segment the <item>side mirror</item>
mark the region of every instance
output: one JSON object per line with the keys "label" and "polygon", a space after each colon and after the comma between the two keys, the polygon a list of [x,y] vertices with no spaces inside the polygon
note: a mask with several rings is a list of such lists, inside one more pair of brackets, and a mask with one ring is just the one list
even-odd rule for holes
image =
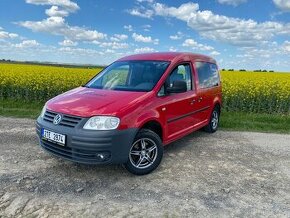
{"label": "side mirror", "polygon": [[178,81],[173,81],[173,86],[171,87],[167,87],[166,90],[167,93],[182,93],[187,91],[187,84],[186,82],[181,80],[176,80]]}

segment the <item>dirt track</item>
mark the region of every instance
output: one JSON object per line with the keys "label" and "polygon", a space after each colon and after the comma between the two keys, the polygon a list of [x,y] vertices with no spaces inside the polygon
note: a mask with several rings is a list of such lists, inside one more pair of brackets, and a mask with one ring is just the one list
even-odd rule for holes
{"label": "dirt track", "polygon": [[196,132],[168,146],[165,150],[165,155],[160,167],[150,175],[139,177],[129,174],[121,166],[87,166],[75,164],[58,159],[44,152],[38,145],[33,120],[5,118],[0,118],[0,217],[18,217],[22,216],[39,217],[69,217],[73,216],[90,217],[192,217],[216,216],[261,217],[290,217],[290,135],[219,131],[212,135],[202,132]]}

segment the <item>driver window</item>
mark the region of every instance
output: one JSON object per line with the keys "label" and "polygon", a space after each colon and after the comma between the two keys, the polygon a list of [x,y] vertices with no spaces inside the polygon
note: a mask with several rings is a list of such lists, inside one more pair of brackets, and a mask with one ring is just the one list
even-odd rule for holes
{"label": "driver window", "polygon": [[[169,77],[167,80],[168,85],[171,87],[173,86],[173,82],[179,80],[179,81],[182,80],[186,82],[187,86],[187,91],[192,90],[192,75],[191,68],[189,64],[180,64],[182,65],[178,65],[171,73]],[[158,94],[158,96],[164,96],[165,94],[165,85],[163,85],[159,91]]]}
{"label": "driver window", "polygon": [[178,66],[172,71],[172,72],[169,78],[169,86],[172,87],[174,81],[185,81],[187,85],[187,91],[192,90],[192,81],[190,65],[188,64],[182,64]]}

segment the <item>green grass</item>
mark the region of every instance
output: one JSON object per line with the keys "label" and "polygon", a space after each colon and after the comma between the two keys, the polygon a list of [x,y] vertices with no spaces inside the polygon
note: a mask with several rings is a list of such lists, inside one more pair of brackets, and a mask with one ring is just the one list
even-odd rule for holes
{"label": "green grass", "polygon": [[[286,133],[290,134],[290,115],[274,114],[259,114],[255,113],[233,112],[229,112],[223,111],[220,118],[221,122],[220,125],[221,129],[227,130],[246,131],[267,132]],[[9,100],[0,100],[0,116],[36,119],[40,112],[45,102],[29,102]]]}
{"label": "green grass", "polygon": [[17,100],[18,101],[12,100],[0,100],[0,116],[12,117],[23,118],[28,118],[35,119],[39,115],[44,104],[44,102],[28,102]]}
{"label": "green grass", "polygon": [[290,134],[290,115],[278,114],[262,114],[256,113],[234,112],[227,112],[223,111],[220,120],[221,120],[220,127],[223,129],[227,130],[248,131],[267,132],[286,133]]}

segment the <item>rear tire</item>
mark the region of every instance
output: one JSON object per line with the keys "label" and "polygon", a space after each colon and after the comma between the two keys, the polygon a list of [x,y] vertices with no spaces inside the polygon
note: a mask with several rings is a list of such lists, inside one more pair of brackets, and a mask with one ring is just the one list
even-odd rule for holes
{"label": "rear tire", "polygon": [[213,133],[217,131],[219,123],[220,114],[220,110],[219,106],[215,106],[214,110],[213,110],[211,115],[210,120],[207,126],[204,127],[204,130],[209,133]]}
{"label": "rear tire", "polygon": [[131,147],[128,156],[128,161],[123,166],[131,173],[137,175],[144,175],[149,173],[156,169],[159,165],[162,159],[163,155],[163,147],[162,142],[159,136],[154,132],[148,129],[141,129],[137,134]]}

